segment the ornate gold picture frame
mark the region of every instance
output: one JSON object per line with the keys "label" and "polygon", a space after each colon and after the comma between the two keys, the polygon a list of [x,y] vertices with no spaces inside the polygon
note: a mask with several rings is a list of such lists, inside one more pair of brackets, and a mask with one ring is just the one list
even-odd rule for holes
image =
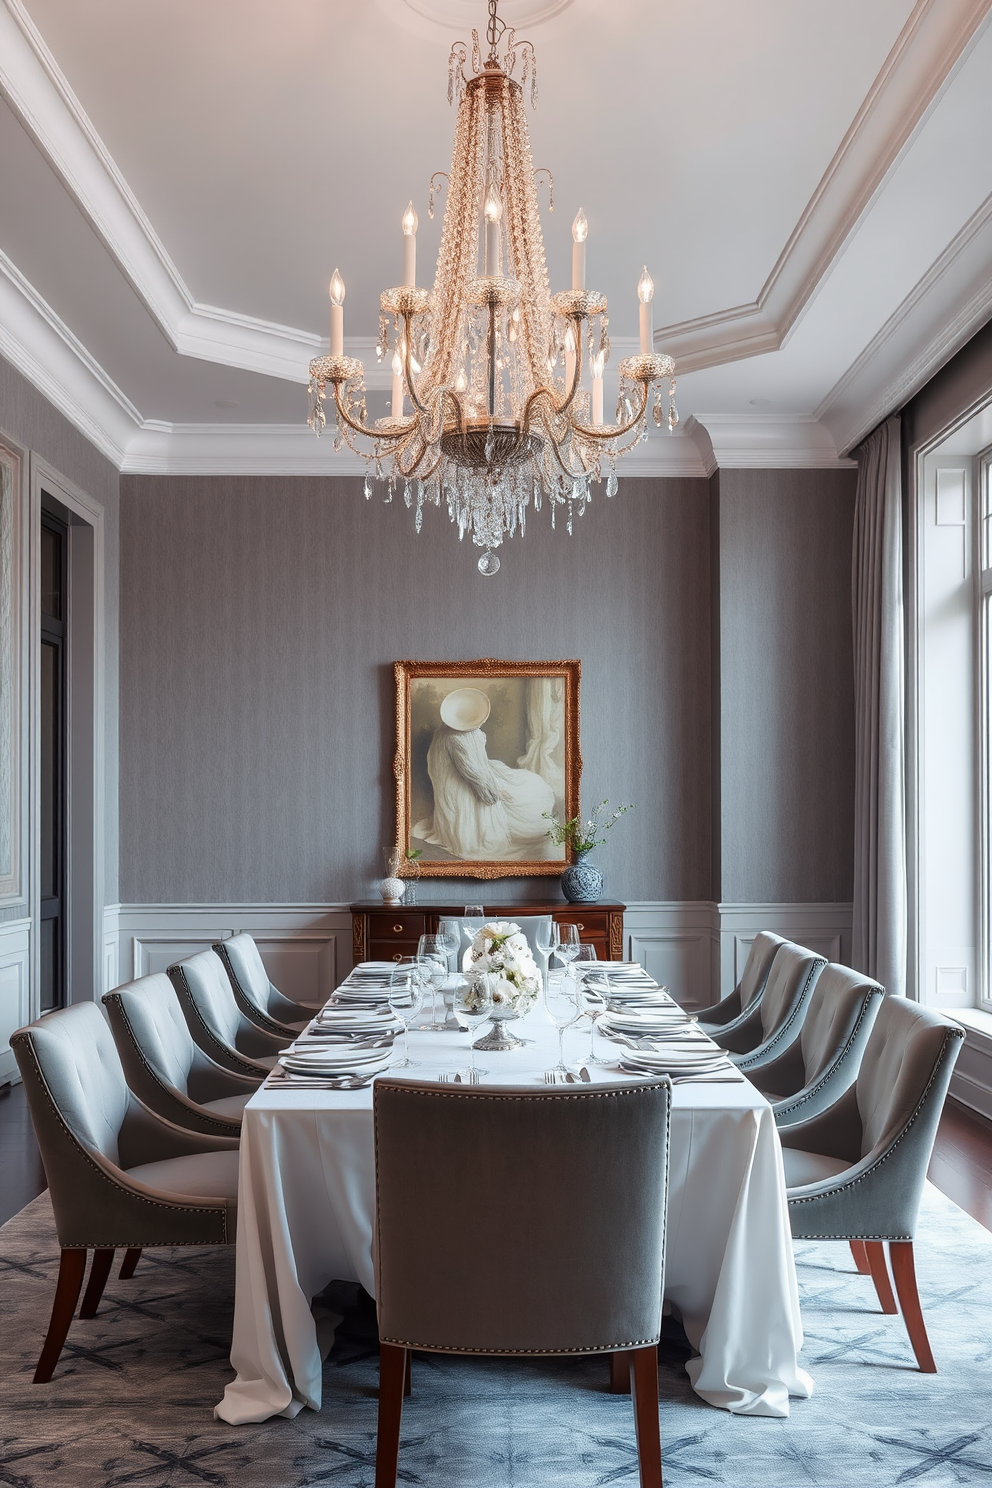
{"label": "ornate gold picture frame", "polygon": [[573,859],[569,849],[552,843],[544,811],[570,818],[578,814],[580,794],[579,695],[581,664],[578,660],[535,662],[481,660],[458,662],[394,662],[396,693],[396,847],[402,858],[417,852],[420,876],[494,878],[558,874]]}

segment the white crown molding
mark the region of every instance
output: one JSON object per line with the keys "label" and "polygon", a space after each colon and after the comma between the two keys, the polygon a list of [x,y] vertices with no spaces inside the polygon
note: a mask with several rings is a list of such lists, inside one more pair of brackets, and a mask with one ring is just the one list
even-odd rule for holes
{"label": "white crown molding", "polygon": [[709,476],[719,469],[775,468],[814,469],[846,467],[856,463],[840,457],[829,429],[816,418],[757,415],[734,417],[700,414],[687,419],[686,434],[697,448],[704,473]]}
{"label": "white crown molding", "polygon": [[676,358],[680,374],[780,349],[914,135],[989,20],[990,0],[919,0],[754,303],[661,328],[655,334],[656,346]]}
{"label": "white crown molding", "polygon": [[[992,260],[992,194],[968,220],[818,406],[814,415],[829,426],[840,450],[850,450],[893,410],[905,404],[945,362],[959,350],[992,314],[992,282],[987,269]],[[925,332],[921,348],[919,328],[922,320],[938,329]]]}
{"label": "white crown molding", "polygon": [[[989,16],[990,0],[919,0],[754,304],[739,306],[658,330],[656,343],[678,359],[680,374],[773,350],[782,345],[899,156]],[[0,7],[0,90],[48,159],[177,353],[295,381],[306,381],[308,360],[327,345],[314,334],[196,302],[26,11],[21,0],[2,0]],[[368,362],[370,380],[380,375]]]}

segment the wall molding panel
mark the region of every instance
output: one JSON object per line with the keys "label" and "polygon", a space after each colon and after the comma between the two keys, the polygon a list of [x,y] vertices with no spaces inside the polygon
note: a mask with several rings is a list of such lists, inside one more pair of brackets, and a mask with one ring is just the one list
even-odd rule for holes
{"label": "wall molding panel", "polygon": [[[347,904],[301,905],[247,904],[229,905],[179,904],[126,904],[105,912],[105,976],[114,979],[104,990],[147,974],[163,971],[172,963],[206,949],[240,931],[248,931],[256,940],[272,982],[289,997],[309,1001],[327,997],[352,966],[351,916]],[[116,928],[107,928],[116,918]]]}
{"label": "wall molding panel", "polygon": [[19,1081],[19,1075],[13,1053],[9,1045],[9,1038],[15,1030],[30,1021],[30,955],[31,921],[27,918],[0,923],[0,1086]]}
{"label": "wall molding panel", "polygon": [[770,931],[802,945],[834,962],[850,964],[853,905],[848,902],[835,903],[806,903],[722,904],[718,907],[720,947],[719,989],[721,997],[730,992],[739,980],[755,935],[762,930]]}

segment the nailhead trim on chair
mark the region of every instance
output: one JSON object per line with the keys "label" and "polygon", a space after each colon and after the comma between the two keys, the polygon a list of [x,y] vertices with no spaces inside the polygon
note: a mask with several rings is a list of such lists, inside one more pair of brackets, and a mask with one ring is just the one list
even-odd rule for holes
{"label": "nailhead trim on chair", "polygon": [[224,965],[225,971],[230,981],[235,998],[243,1015],[266,1031],[281,1038],[287,1037],[287,1029],[262,1009],[258,1008],[246,994],[231,963],[223,942],[218,942],[211,947]]}
{"label": "nailhead trim on chair", "polygon": [[177,972],[183,983],[189,1008],[207,1037],[216,1048],[221,1050],[224,1057],[238,1060],[243,1066],[243,1072],[253,1076],[261,1074],[264,1079],[270,1073],[269,1069],[255,1063],[235,1049],[229,1049],[218,1040],[203,1019],[190,991],[188,981],[181,962],[167,968],[167,974]]}
{"label": "nailhead trim on chair", "polygon": [[[188,1114],[188,1109],[178,1097],[175,1091],[163,1083],[160,1077],[148,1061],[144,1051],[138,1042],[123,1005],[118,1002],[121,1017],[131,1044],[145,1070],[159,1087],[164,1095],[175,1104],[178,1110]],[[241,1128],[241,1121],[218,1118],[214,1113],[210,1113],[187,1097],[189,1106],[199,1119],[217,1124],[214,1133],[205,1132],[203,1135],[238,1136]]]}
{"label": "nailhead trim on chair", "polygon": [[[660,1341],[660,1332],[653,1338],[555,1350],[523,1349],[504,1350],[432,1345],[380,1336],[381,1341],[404,1347],[429,1352],[507,1357],[522,1356],[554,1357],[571,1355],[608,1353],[655,1345]],[[484,1093],[482,1099],[513,1103],[540,1101],[608,1100],[626,1096],[651,1088],[650,1083],[627,1087],[618,1086],[599,1090],[574,1091],[570,1093],[537,1090],[526,1095],[502,1093],[495,1089]],[[463,1091],[434,1089],[427,1087],[408,1087],[419,1097],[462,1101],[480,1098]],[[668,1186],[666,1177],[666,1198],[662,1228],[662,1255],[667,1253],[667,1196]],[[671,1095],[666,1116],[666,1149],[670,1151]],[[378,1124],[376,1120],[374,1134],[376,1167],[378,1173]],[[376,1237],[379,1250],[378,1210],[377,1204],[376,1221]],[[375,1191],[378,1197],[378,1179]]]}
{"label": "nailhead trim on chair", "polygon": [[[919,1116],[943,1063],[950,1039],[965,1038],[964,1029],[948,1029],[945,1033],[939,1056],[917,1106],[895,1140],[873,1164],[856,1178],[835,1186],[827,1193],[787,1198],[790,1208],[804,1204],[813,1204],[849,1189],[855,1189],[890,1158]],[[845,1233],[813,1236],[795,1236],[796,1239],[836,1239],[840,1240],[859,1239],[913,1241],[914,1234],[855,1236]]]}
{"label": "nailhead trim on chair", "polygon": [[740,1070],[745,1071],[749,1061],[755,1058],[759,1052],[763,1058],[779,1044],[791,1027],[805,1005],[806,995],[811,979],[827,965],[826,959],[817,957],[813,961],[802,990],[789,1017],[779,1030],[765,1043],[759,1045],[757,1049],[749,1051],[747,1055],[740,1056],[735,1066]]}
{"label": "nailhead trim on chair", "polygon": [[[228,1234],[229,1211],[226,1205],[222,1208],[180,1204],[149,1197],[104,1171],[67,1125],[48,1085],[29,1037],[22,1033],[16,1041],[26,1046],[40,1087],[61,1129],[72,1145],[103,1183],[147,1205],[174,1213],[182,1213],[207,1218],[220,1217],[225,1238],[221,1241],[195,1240],[175,1242],[179,1246],[234,1243]],[[68,1249],[107,1248],[121,1248],[140,1243],[119,1238],[115,1240],[94,1240],[63,1247]],[[122,1168],[122,1173],[126,1180],[126,1172]]]}
{"label": "nailhead trim on chair", "polygon": [[[847,1043],[839,1055],[824,1072],[816,1084],[798,1092],[793,1096],[783,1097],[781,1104],[772,1100],[773,1109],[776,1117],[797,1110],[822,1090],[850,1054],[871,1003],[867,988],[860,1015]],[[877,984],[870,984],[870,989],[879,991],[884,995],[884,990]]]}

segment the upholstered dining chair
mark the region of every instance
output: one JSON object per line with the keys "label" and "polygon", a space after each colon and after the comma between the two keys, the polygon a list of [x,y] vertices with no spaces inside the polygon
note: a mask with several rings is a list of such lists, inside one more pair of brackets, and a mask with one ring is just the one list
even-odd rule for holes
{"label": "upholstered dining chair", "polygon": [[320,1003],[312,1006],[295,1002],[280,993],[270,982],[255,941],[247,932],[239,932],[226,940],[214,944],[212,948],[224,965],[238,1006],[246,1017],[268,1032],[284,1040],[302,1031],[320,1009]]}
{"label": "upholstered dining chair", "polygon": [[246,1017],[237,1004],[231,984],[222,962],[213,950],[207,950],[167,967],[167,974],[175,990],[190,1032],[195,1042],[217,1064],[238,1074],[264,1078],[275,1065],[280,1049],[285,1047],[286,1035],[277,1035],[263,1029]]}
{"label": "upholstered dining chair", "polygon": [[[375,1488],[395,1488],[403,1395],[407,1386],[410,1351],[523,1356],[609,1353],[626,1357],[632,1383],[641,1488],[660,1488],[662,1481],[659,1424],[657,1344],[660,1336],[664,1269],[671,1084],[667,1079],[635,1086],[566,1089],[442,1087],[393,1078],[378,1079],[373,1094],[376,1173],[376,1291],[380,1340],[380,1383]],[[513,1268],[512,1287],[485,1285],[479,1257],[491,1254],[496,1235],[525,1235],[527,1262]]]}
{"label": "upholstered dining chair", "polygon": [[60,1267],[49,1328],[34,1377],[36,1384],[50,1381],[65,1342],[82,1285],[89,1249],[95,1252],[79,1317],[94,1317],[118,1247],[126,1250],[121,1276],[130,1277],[143,1247],[233,1244],[235,1238],[238,1177],[238,1141],[233,1138],[196,1133],[168,1122],[147,1108],[129,1090],[108,1024],[96,1004],[83,1003],[49,1014],[11,1036],[49,1186],[61,1252]]}
{"label": "upholstered dining chair", "polygon": [[809,1001],[826,959],[787,940],[777,949],[761,996],[741,1019],[723,1029],[708,1030],[711,1038],[728,1052],[733,1062],[748,1075],[782,1056],[799,1041]]}
{"label": "upholstered dining chair", "polygon": [[878,983],[845,967],[829,962],[821,971],[811,995],[799,1038],[784,1053],[750,1072],[750,1079],[771,1103],[777,1126],[805,1121],[832,1105],[856,1080],[867,1042],[885,993]]}
{"label": "upholstered dining chair", "polygon": [[726,1030],[740,1022],[762,996],[771,966],[779,947],[787,942],[771,932],[763,931],[757,934],[752,942],[741,978],[732,992],[715,1005],[705,1009],[698,1021],[701,1028],[709,1033],[716,1029]]}
{"label": "upholstered dining chair", "polygon": [[964,1028],[943,1015],[898,997],[884,998],[865,1048],[857,1081],[833,1105],[810,1120],[780,1128],[792,1232],[796,1239],[848,1239],[860,1272],[870,1272],[883,1313],[897,1312],[885,1258],[885,1241],[903,1316],[920,1371],[937,1372],[920,1305],[916,1281],[913,1244],[920,1200],[940,1116],[954,1066],[965,1036]]}
{"label": "upholstered dining chair", "polygon": [[133,1092],[156,1113],[184,1127],[209,1134],[239,1137],[243,1108],[261,1082],[262,1076],[236,1073],[216,1063],[194,1043],[172,983],[163,972],[142,977],[105,995],[103,1000],[127,1082]]}

